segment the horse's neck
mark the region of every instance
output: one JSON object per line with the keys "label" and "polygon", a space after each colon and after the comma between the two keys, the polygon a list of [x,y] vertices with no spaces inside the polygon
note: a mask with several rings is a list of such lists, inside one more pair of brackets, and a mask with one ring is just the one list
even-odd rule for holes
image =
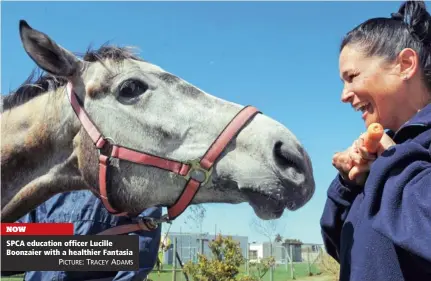
{"label": "horse's neck", "polygon": [[79,124],[75,119],[74,114],[64,94],[64,88],[36,97],[24,104],[4,112],[1,117],[2,138],[1,143],[1,159],[2,221],[14,221],[56,193],[69,190],[86,188],[77,169],[77,161],[74,153],[73,140],[79,129]]}

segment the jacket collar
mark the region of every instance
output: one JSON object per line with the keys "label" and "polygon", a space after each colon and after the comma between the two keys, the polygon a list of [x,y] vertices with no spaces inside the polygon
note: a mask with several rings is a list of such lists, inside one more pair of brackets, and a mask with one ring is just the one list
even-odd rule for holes
{"label": "jacket collar", "polygon": [[394,141],[398,143],[404,141],[406,136],[409,135],[407,132],[411,132],[412,130],[416,132],[425,130],[431,127],[431,104],[429,104],[426,106],[417,113],[409,120],[404,124],[395,132],[391,130],[388,130],[387,133]]}

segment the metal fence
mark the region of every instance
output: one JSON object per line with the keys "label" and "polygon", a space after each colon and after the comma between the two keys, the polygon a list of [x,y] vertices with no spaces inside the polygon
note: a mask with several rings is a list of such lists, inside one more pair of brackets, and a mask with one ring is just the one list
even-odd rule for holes
{"label": "metal fence", "polygon": [[271,243],[267,242],[260,244],[250,244],[249,259],[253,262],[259,262],[263,258],[271,256],[275,257],[276,264],[283,264],[292,259],[292,262],[304,262],[313,261],[320,257],[323,248],[323,244],[299,243],[286,244],[282,243]]}
{"label": "metal fence", "polygon": [[275,258],[277,264],[284,264],[288,262],[300,263],[310,263],[315,264],[321,257],[323,249],[323,244],[303,244],[298,244],[300,245],[295,244],[281,245],[277,244],[273,246],[273,255]]}
{"label": "metal fence", "polygon": [[275,264],[270,273],[270,281],[271,279],[272,271],[284,268],[289,274],[291,278],[295,277],[297,271],[301,271],[302,275],[304,271],[308,275],[314,275],[322,273],[321,263],[324,252],[324,247],[322,244],[302,243],[292,243],[288,244],[284,243],[268,243],[256,244],[251,244],[249,254],[247,258],[246,271],[248,272],[251,268],[250,263],[261,263],[265,258],[273,257],[275,261]]}
{"label": "metal fence", "polygon": [[[274,256],[276,265],[282,265],[292,263],[306,263],[312,265],[318,263],[323,253],[324,249],[322,244],[303,243],[271,243],[267,242],[259,244],[249,243],[247,236],[231,236],[233,240],[238,241],[244,258],[250,262],[259,262],[263,258]],[[193,233],[184,233],[174,232],[169,234],[169,239],[173,242],[175,238],[177,242],[177,251],[180,258],[184,263],[191,261],[196,262],[198,253],[203,253],[209,257],[211,255],[208,243],[214,239],[216,235]],[[172,246],[163,255],[162,263],[167,264],[172,264],[174,255]]]}

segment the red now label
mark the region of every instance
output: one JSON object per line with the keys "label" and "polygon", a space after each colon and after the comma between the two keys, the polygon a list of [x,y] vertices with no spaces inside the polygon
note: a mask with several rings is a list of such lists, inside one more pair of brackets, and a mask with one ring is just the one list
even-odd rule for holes
{"label": "red now label", "polygon": [[74,230],[73,223],[1,223],[1,235],[74,235]]}

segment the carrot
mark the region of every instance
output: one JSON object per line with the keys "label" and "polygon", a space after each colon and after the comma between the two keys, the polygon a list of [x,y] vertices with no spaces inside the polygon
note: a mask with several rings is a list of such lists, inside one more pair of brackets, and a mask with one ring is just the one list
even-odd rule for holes
{"label": "carrot", "polygon": [[365,135],[364,144],[368,152],[372,153],[376,153],[379,145],[380,140],[384,134],[384,130],[382,125],[378,123],[371,123],[367,130],[367,134]]}

